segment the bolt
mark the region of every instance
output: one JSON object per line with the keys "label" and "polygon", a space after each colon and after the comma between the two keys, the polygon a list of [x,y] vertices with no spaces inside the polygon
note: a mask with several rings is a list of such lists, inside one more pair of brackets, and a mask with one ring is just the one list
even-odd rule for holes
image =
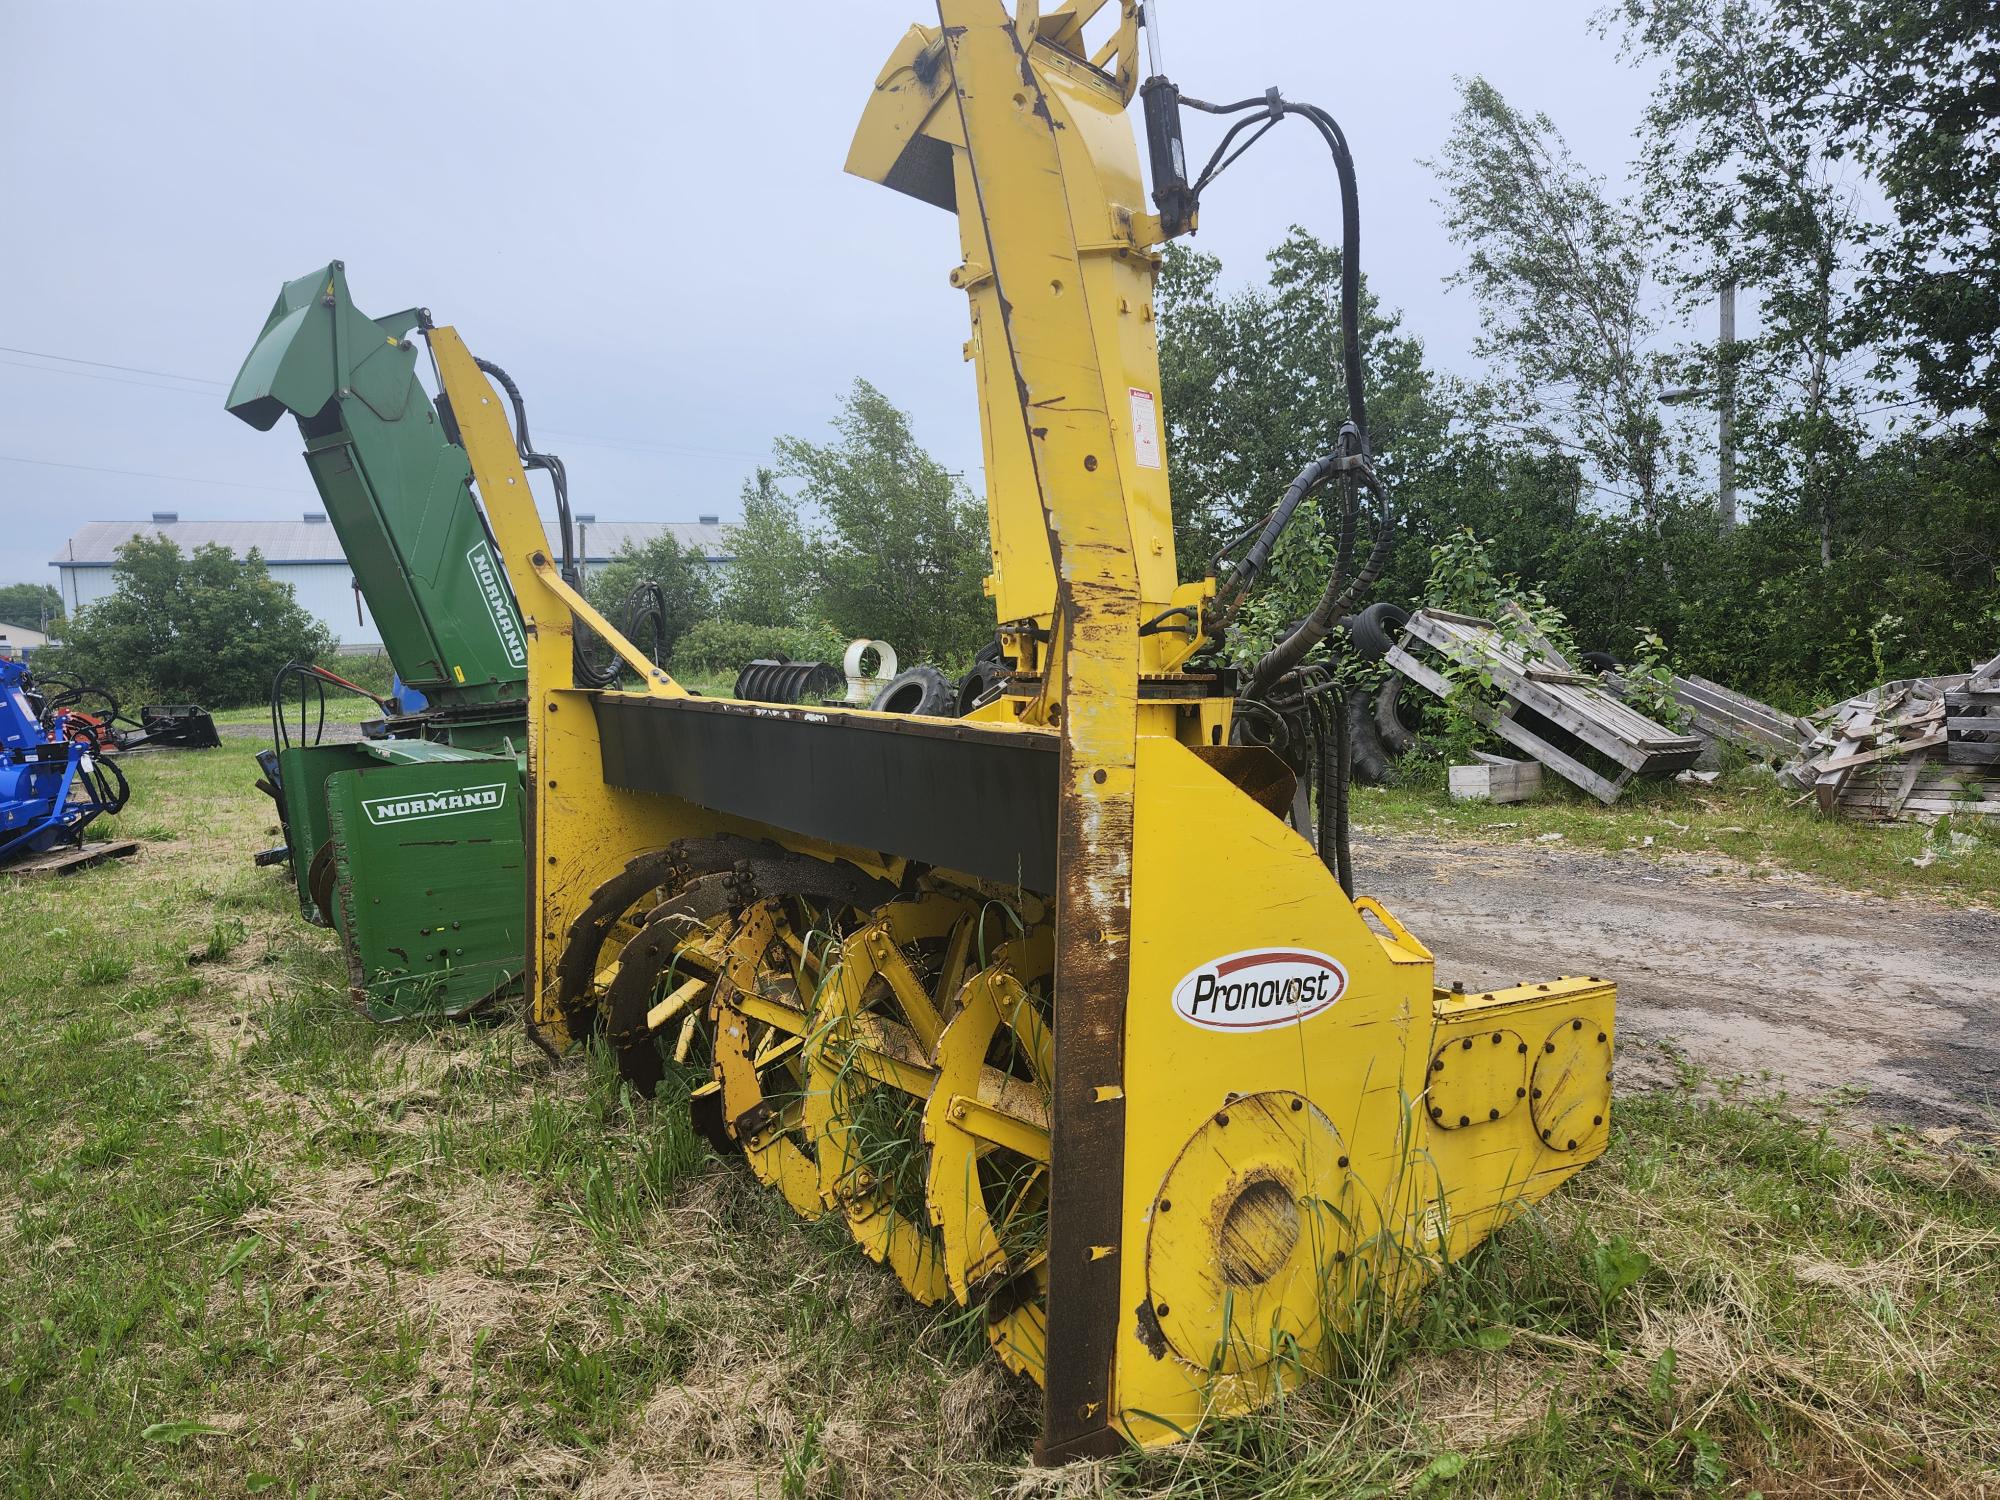
{"label": "bolt", "polygon": [[1172,1204],[1170,1199],[1162,1198],[1158,1205],[1159,1211],[1164,1212],[1171,1210]]}
{"label": "bolt", "polygon": [[1581,1030],[1583,1027],[1583,1022],[1581,1018],[1573,1020],[1573,1030]]}
{"label": "bolt", "polygon": [[1517,1087],[1516,1094],[1517,1099],[1525,1097],[1527,1091],[1526,1091],[1525,1087]]}
{"label": "bolt", "polygon": [[1229,1115],[1225,1112],[1219,1112],[1215,1117],[1216,1123],[1220,1126],[1226,1127],[1229,1123]]}
{"label": "bolt", "polygon": [[1472,1039],[1468,1037],[1463,1040],[1462,1045],[1463,1050],[1470,1050],[1473,1044]]}
{"label": "bolt", "polygon": [[1430,1112],[1432,1119],[1442,1119],[1442,1108],[1437,1106],[1432,1106]]}
{"label": "bolt", "polygon": [[1603,1123],[1603,1117],[1601,1114],[1593,1117],[1593,1126],[1601,1126]]}
{"label": "bolt", "polygon": [[1156,1318],[1163,1318],[1169,1315],[1170,1309],[1168,1304],[1160,1303],[1155,1306],[1155,1314]]}
{"label": "bolt", "polygon": [[1491,1037],[1491,1042],[1495,1045],[1501,1044],[1503,1040],[1503,1033],[1499,1032],[1494,1032]]}
{"label": "bolt", "polygon": [[1607,1041],[1607,1034],[1601,1031],[1597,1033],[1597,1042],[1602,1043]]}
{"label": "bolt", "polygon": [[1526,1054],[1528,1050],[1527,1044],[1523,1041],[1518,1046],[1517,1051],[1521,1054]]}
{"label": "bolt", "polygon": [[1578,1143],[1574,1138],[1567,1141],[1567,1149],[1572,1151],[1576,1149]]}
{"label": "bolt", "polygon": [[1542,1098],[1543,1091],[1538,1087],[1533,1088],[1533,1097],[1537,1099]]}
{"label": "bolt", "polygon": [[1094,472],[1098,466],[1098,461],[1095,455],[1086,455],[1084,462],[1084,467],[1087,472]]}
{"label": "bolt", "polygon": [[1544,1049],[1544,1053],[1552,1054],[1555,1050],[1555,1044],[1551,1041],[1545,1042]]}
{"label": "bolt", "polygon": [[1349,1156],[1343,1155],[1337,1159],[1337,1166],[1343,1169],[1349,1167]]}
{"label": "bolt", "polygon": [[1290,1107],[1293,1112],[1300,1112],[1303,1108],[1303,1101],[1299,1099],[1295,1098],[1291,1102]]}
{"label": "bolt", "polygon": [[1469,1125],[1470,1119],[1468,1115],[1460,1115],[1459,1122],[1460,1127],[1464,1127]]}
{"label": "bolt", "polygon": [[1444,1068],[1444,1061],[1441,1056],[1433,1060],[1432,1069],[1433,1072],[1441,1072]]}

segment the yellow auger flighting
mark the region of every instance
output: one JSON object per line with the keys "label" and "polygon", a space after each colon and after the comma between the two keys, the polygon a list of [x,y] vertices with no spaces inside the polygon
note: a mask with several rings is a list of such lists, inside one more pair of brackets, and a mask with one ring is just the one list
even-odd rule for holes
{"label": "yellow auger flighting", "polygon": [[[1000,1359],[1045,1387],[1044,1460],[1170,1440],[1327,1367],[1358,1318],[1399,1307],[1443,1258],[1458,1256],[1604,1150],[1610,1094],[1613,987],[1570,978],[1479,995],[1438,991],[1430,952],[1375,900],[1349,895],[1340,718],[1325,642],[1339,613],[1374,581],[1389,533],[1388,499],[1370,460],[1356,328],[1358,232],[1348,149],[1331,117],[1272,92],[1226,106],[1182,98],[1157,68],[1139,85],[1139,5],[938,0],[938,26],[912,28],[876,79],[847,169],[955,214],[984,439],[997,630],[991,685],[960,719],[693,697],[621,638],[553,563],[501,401],[451,328],[426,332],[529,633],[530,1025],[555,1050],[602,1031],[629,1079],[649,1091],[672,1070],[690,1081],[696,1118],[804,1215],[832,1214],[919,1299],[978,1307]],[[1345,205],[1343,343],[1351,422],[1338,451],[1312,461],[1221,578],[1179,581],[1168,486],[1152,293],[1162,243],[1192,227],[1200,196],[1246,133],[1290,118],[1312,126],[1332,150]],[[1229,626],[1301,502],[1320,495],[1341,555],[1318,608],[1247,670],[1227,664]],[[580,629],[608,641],[639,687],[583,686],[573,647]],[[1185,168],[1182,107],[1231,122],[1205,172]],[[1126,109],[1142,93],[1153,190],[1149,201]]]}

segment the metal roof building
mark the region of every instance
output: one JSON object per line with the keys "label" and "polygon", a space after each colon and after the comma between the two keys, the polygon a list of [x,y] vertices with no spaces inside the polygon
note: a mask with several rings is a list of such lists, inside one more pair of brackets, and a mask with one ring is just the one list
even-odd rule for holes
{"label": "metal roof building", "polygon": [[17,659],[50,643],[49,637],[31,628],[0,622],[0,659],[9,658]]}
{"label": "metal roof building", "polygon": [[[150,522],[91,522],[84,524],[49,563],[58,570],[58,585],[66,614],[112,592],[117,549],[136,536],[163,535],[188,553],[204,545],[217,545],[244,559],[253,549],[260,553],[274,579],[292,586],[299,603],[333,630],[343,650],[361,651],[380,648],[380,634],[355,587],[340,541],[322,512],[306,512],[299,521],[182,521],[176,512],[155,512]],[[731,562],[726,526],[719,517],[705,515],[695,522],[598,522],[593,515],[577,515],[578,545],[587,569],[608,562],[628,545],[641,547],[665,533],[697,552],[714,568]]]}

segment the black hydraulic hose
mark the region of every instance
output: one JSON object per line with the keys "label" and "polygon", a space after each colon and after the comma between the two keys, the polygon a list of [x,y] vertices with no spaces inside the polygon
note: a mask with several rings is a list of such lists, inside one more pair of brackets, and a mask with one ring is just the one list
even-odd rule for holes
{"label": "black hydraulic hose", "polygon": [[[565,467],[560,457],[535,451],[532,443],[524,398],[515,380],[498,364],[475,355],[475,366],[498,382],[506,392],[514,413],[514,432],[517,450],[524,468],[549,473],[557,508],[561,577],[572,587],[581,590],[582,577],[575,551],[574,528]],[[615,655],[607,650],[597,655],[591,646],[604,644],[580,624],[573,635],[573,673],[579,687],[606,688],[617,680],[619,665]]]}
{"label": "black hydraulic hose", "polygon": [[1378,579],[1387,559],[1394,523],[1387,492],[1369,471],[1363,470],[1362,483],[1378,497],[1381,508],[1377,521],[1375,540],[1362,570],[1348,578],[1346,570],[1351,561],[1352,515],[1342,526],[1347,548],[1337,557],[1318,606],[1253,666],[1246,692],[1255,697],[1294,669],[1331,631],[1334,624],[1355,599]]}
{"label": "black hydraulic hose", "polygon": [[90,790],[104,813],[115,814],[123,809],[129,799],[129,782],[114,760],[100,753],[93,758],[92,768],[87,775]]}
{"label": "black hydraulic hose", "polygon": [[492,361],[474,356],[475,366],[498,381],[507,394],[514,413],[514,433],[518,454],[525,468],[550,473],[558,511],[562,576],[574,586],[578,578],[565,466],[558,456],[538,452],[533,448],[524,398],[518,385],[504,369]]}
{"label": "black hydraulic hose", "polygon": [[1338,455],[1327,455],[1309,462],[1300,472],[1265,522],[1248,550],[1217,587],[1217,601],[1237,600],[1248,591],[1267,565],[1278,541],[1300,503],[1319,488],[1341,465]]}
{"label": "black hydraulic hose", "polygon": [[[626,637],[642,650],[656,666],[662,665],[666,647],[666,619],[664,591],[658,581],[649,579],[641,582],[632,589],[625,600],[622,612],[622,627]],[[650,638],[650,650],[641,642]]]}
{"label": "black hydraulic hose", "polygon": [[[1353,888],[1349,799],[1352,753],[1345,693],[1331,682],[1314,683],[1322,669],[1306,667],[1307,656],[1324,640],[1348,605],[1378,579],[1387,560],[1394,519],[1390,495],[1373,470],[1361,345],[1360,224],[1357,176],[1346,135],[1328,112],[1315,105],[1286,102],[1274,88],[1263,96],[1218,106],[1180,94],[1180,103],[1213,115],[1235,115],[1261,108],[1263,114],[1231,123],[1190,191],[1197,209],[1201,192],[1284,116],[1305,118],[1319,133],[1333,161],[1341,200],[1340,359],[1349,415],[1338,450],[1306,464],[1262,526],[1250,548],[1219,585],[1210,628],[1216,635],[1226,629],[1269,561],[1299,506],[1337,474],[1345,479],[1338,520],[1328,514],[1323,521],[1336,540],[1334,561],[1318,605],[1252,667],[1242,701],[1267,700],[1282,681],[1300,685],[1300,709],[1313,741],[1309,777],[1318,787],[1317,840],[1321,855],[1351,898]],[[1363,489],[1376,501],[1375,536],[1368,556],[1358,573],[1353,567]],[[1239,147],[1236,140],[1260,122],[1262,126]],[[1235,547],[1233,542],[1218,554],[1217,563]]]}

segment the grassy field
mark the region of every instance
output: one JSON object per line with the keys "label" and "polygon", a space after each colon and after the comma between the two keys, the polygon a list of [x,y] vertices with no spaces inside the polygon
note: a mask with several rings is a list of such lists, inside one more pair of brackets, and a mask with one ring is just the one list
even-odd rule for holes
{"label": "grassy field", "polygon": [[[692,1136],[673,1100],[633,1101],[600,1057],[550,1065],[506,1014],[484,1023],[374,1028],[348,1009],[328,936],[298,922],[287,884],[247,859],[272,836],[246,745],[133,759],[134,801],[116,831],[146,841],[137,859],[60,881],[0,884],[0,999],[18,1022],[0,1090],[0,1491],[18,1495],[1089,1496],[1977,1496],[2000,1494],[2000,1163],[1971,1151],[1743,1100],[1713,1079],[1621,1103],[1608,1157],[1441,1282],[1415,1326],[1371,1343],[1347,1370],[1255,1418],[1216,1424],[1183,1448],[1045,1474],[1026,1467],[1038,1394],[1003,1374],[959,1318],[914,1307],[831,1226],[808,1226]],[[1372,796],[1363,815],[1427,827],[1406,802]]]}

